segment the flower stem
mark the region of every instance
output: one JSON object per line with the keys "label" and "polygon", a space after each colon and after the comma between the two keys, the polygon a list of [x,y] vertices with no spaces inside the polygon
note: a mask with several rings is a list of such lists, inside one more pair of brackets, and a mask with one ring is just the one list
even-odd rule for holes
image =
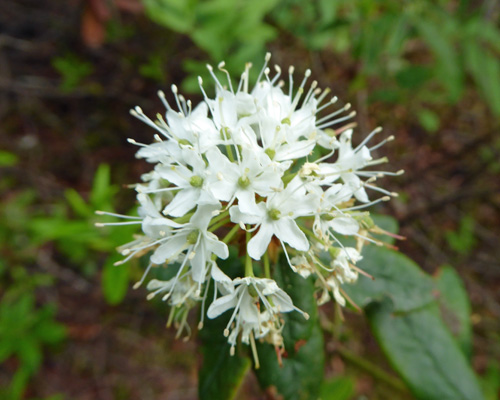
{"label": "flower stem", "polygon": [[222,226],[228,223],[231,220],[228,218],[226,218],[214,224],[208,229],[211,232],[213,232]]}
{"label": "flower stem", "polygon": [[229,211],[224,211],[215,217],[210,221],[210,225],[214,225],[215,224],[221,220],[225,218],[229,215]]}
{"label": "flower stem", "polygon": [[194,212],[190,212],[181,217],[175,218],[173,220],[174,222],[179,223],[179,224],[188,222],[190,219],[194,214]]}
{"label": "flower stem", "polygon": [[271,278],[270,269],[270,265],[268,252],[266,250],[266,252],[263,257],[264,269],[264,271],[265,277],[270,279]]}
{"label": "flower stem", "polygon": [[[252,260],[247,251],[246,255],[245,264],[245,276],[248,277],[253,277],[254,275],[253,269]],[[246,237],[247,249],[248,247],[248,243],[251,237],[251,233],[247,231],[246,233]]]}
{"label": "flower stem", "polygon": [[239,229],[239,225],[237,223],[226,235],[223,239],[222,242],[226,243],[226,244],[232,239]]}

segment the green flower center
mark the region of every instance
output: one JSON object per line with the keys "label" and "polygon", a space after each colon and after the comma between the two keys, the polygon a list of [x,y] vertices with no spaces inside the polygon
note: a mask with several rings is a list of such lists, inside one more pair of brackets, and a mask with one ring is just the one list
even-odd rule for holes
{"label": "green flower center", "polygon": [[238,180],[238,184],[241,188],[245,188],[249,186],[250,185],[250,181],[248,177],[246,176],[241,176]]}
{"label": "green flower center", "polygon": [[267,148],[265,151],[265,152],[269,157],[272,161],[274,159],[276,152],[276,151],[270,148]]}
{"label": "green flower center", "polygon": [[334,217],[332,215],[328,214],[322,214],[321,217],[323,220],[330,221],[334,219]]}
{"label": "green flower center", "polygon": [[202,187],[204,181],[202,177],[195,175],[190,178],[190,182],[191,186],[198,188]]}
{"label": "green flower center", "polygon": [[187,237],[187,240],[188,244],[192,245],[196,244],[197,241],[199,236],[199,231],[197,230],[190,232]]}
{"label": "green flower center", "polygon": [[279,220],[281,215],[281,211],[280,211],[276,209],[272,209],[268,211],[268,213],[269,217],[273,220]]}

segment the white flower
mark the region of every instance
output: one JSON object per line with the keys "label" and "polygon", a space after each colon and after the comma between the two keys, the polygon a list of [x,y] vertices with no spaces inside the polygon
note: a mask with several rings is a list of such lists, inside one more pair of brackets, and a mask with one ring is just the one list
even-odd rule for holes
{"label": "white flower", "polygon": [[243,212],[251,214],[258,212],[255,199],[256,194],[265,197],[275,192],[277,189],[282,187],[282,172],[278,170],[270,168],[271,161],[266,154],[262,153],[260,156],[248,149],[242,149],[240,160],[234,164],[216,148],[207,151],[207,159],[218,179],[211,184],[211,190],[219,200],[232,202],[234,199],[238,199],[238,205]]}
{"label": "white flower", "polygon": [[339,252],[335,259],[331,261],[331,266],[334,268],[336,276],[341,283],[352,283],[356,281],[358,276],[358,272],[351,267],[351,263],[355,264],[363,258],[360,254],[356,249],[350,247],[346,247],[339,250]]}
{"label": "white flower", "polygon": [[231,220],[236,223],[241,223],[254,225],[258,225],[259,229],[249,242],[247,246],[248,253],[254,260],[259,260],[266,250],[273,236],[275,236],[281,241],[300,251],[305,251],[309,249],[309,242],[306,236],[299,227],[295,219],[302,216],[309,215],[313,212],[314,204],[311,198],[306,195],[303,187],[289,186],[285,189],[274,193],[268,197],[266,202],[261,202],[257,204],[258,208],[258,212],[253,215],[244,213],[239,206],[233,206],[230,210]]}
{"label": "white flower", "polygon": [[[367,213],[360,210],[396,195],[373,184],[380,176],[402,173],[369,170],[365,169],[386,162],[386,158],[372,159],[372,151],[393,138],[388,138],[370,147],[366,144],[382,129],[376,128],[355,147],[352,142],[355,112],[345,113],[351,105],[336,107],[337,97],[329,98],[329,89],[321,90],[316,81],[308,83],[311,71],[306,71],[298,86],[294,86],[294,67],[288,68],[288,79],[281,79],[281,67],[275,66],[275,75],[270,72],[268,54],[255,87],[250,85],[248,63],[236,88],[222,62],[217,73],[210,65],[208,70],[215,84],[215,98],[209,98],[199,77],[204,102],[195,107],[171,85],[176,107],[171,107],[162,91],[159,96],[166,109],[165,117],[159,114],[154,122],[138,107],[131,110],[132,114],[155,130],[155,143],[148,145],[128,140],[140,147],[136,155],[155,166],[152,170],[142,176],[142,182],[134,186],[139,204],[138,217],[119,216],[126,221],[107,225],[134,224],[142,227],[142,235],[119,249],[125,259],[121,263],[151,251],[149,267],[138,285],[143,282],[151,266],[177,268],[175,277],[167,281],[152,280],[148,286],[152,296],[160,292],[176,312],[170,316],[182,329],[187,329],[187,310],[199,301],[204,306],[208,298],[208,288],[213,286],[215,299],[208,309],[208,317],[213,318],[232,308],[233,313],[225,332],[233,349],[240,335],[243,343],[251,343],[256,337],[282,348],[282,321],[279,314],[296,310],[289,296],[271,279],[273,266],[269,262],[276,250],[272,240],[280,243],[292,271],[315,281],[323,291],[318,303],[332,297],[340,304],[346,304],[341,285],[355,282],[360,271],[355,265],[361,258],[361,246],[366,241],[379,242],[369,235],[377,230],[363,222]],[[231,243],[245,252],[245,262],[233,281],[217,263],[218,258],[228,258]],[[358,249],[343,246],[337,235],[356,236]],[[265,278],[254,276],[253,265],[261,260]],[[385,196],[370,202],[366,189],[381,193]]]}
{"label": "white flower", "polygon": [[211,172],[205,163],[201,155],[191,150],[185,149],[182,153],[184,161],[172,166],[158,170],[159,175],[164,179],[170,182],[174,187],[179,190],[171,202],[164,209],[163,213],[176,217],[183,216],[197,205],[210,204],[219,204],[209,189],[211,176]]}
{"label": "white flower", "polygon": [[172,230],[170,234],[161,240],[161,244],[155,251],[151,257],[151,261],[156,264],[168,263],[172,258],[176,258],[180,253],[187,252],[182,266],[189,260],[192,270],[193,280],[199,283],[205,282],[207,263],[213,253],[218,257],[224,259],[228,257],[228,249],[226,244],[218,240],[217,236],[207,230],[209,223],[213,216],[213,212],[220,209],[220,205],[204,205],[198,207],[188,223],[180,225],[179,228]]}
{"label": "white flower", "polygon": [[[233,279],[233,287],[230,293],[223,296],[214,301],[207,310],[207,316],[212,319],[231,309],[235,308],[224,332],[225,336],[229,336],[228,342],[234,347],[236,343],[237,336],[241,331],[242,335],[241,340],[245,343],[249,343],[250,336],[253,332],[254,337],[257,339],[268,334],[270,329],[269,325],[280,325],[278,314],[295,310],[303,314],[305,318],[309,318],[307,314],[295,307],[289,295],[279,288],[275,281],[271,279],[249,277]],[[260,304],[265,310],[262,312]],[[235,324],[232,328],[233,321]]]}

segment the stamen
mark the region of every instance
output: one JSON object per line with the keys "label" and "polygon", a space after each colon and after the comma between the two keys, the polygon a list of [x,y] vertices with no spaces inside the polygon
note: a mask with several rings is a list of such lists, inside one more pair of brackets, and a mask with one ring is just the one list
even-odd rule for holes
{"label": "stamen", "polygon": [[292,98],[293,86],[293,75],[295,68],[294,66],[290,66],[288,71],[289,75],[289,96],[290,100]]}
{"label": "stamen", "polygon": [[274,65],[275,71],[276,71],[276,75],[273,78],[270,84],[274,86],[275,82],[278,80],[281,75],[281,69],[278,65]]}
{"label": "stamen", "polygon": [[218,64],[218,69],[226,74],[227,79],[229,88],[230,88],[230,90],[234,95],[233,85],[232,87],[231,77],[229,73],[225,68],[224,70],[225,62],[223,61]]}
{"label": "stamen", "polygon": [[317,126],[318,129],[323,129],[325,128],[336,124],[352,118],[355,116],[356,116],[356,111],[352,111],[350,114],[344,117],[328,122],[325,123],[325,124]]}
{"label": "stamen", "polygon": [[327,102],[318,108],[316,112],[317,113],[321,112],[324,109],[337,102],[338,101],[338,97],[334,96]]}
{"label": "stamen", "polygon": [[167,110],[171,110],[171,108],[167,100],[166,99],[165,93],[161,90],[158,90],[157,94],[160,99]]}
{"label": "stamen", "polygon": [[[267,68],[268,63],[271,58],[271,53],[269,52],[267,52],[265,56],[265,60],[262,68],[260,72],[256,81],[258,84],[261,80],[262,74],[264,73]],[[248,92],[248,88],[247,86],[245,92]],[[248,80],[248,75],[247,78]]]}
{"label": "stamen", "polygon": [[372,131],[354,150],[354,152],[356,152],[360,149],[369,141],[377,134],[382,131],[382,127],[378,127]]}
{"label": "stamen", "polygon": [[153,264],[154,263],[149,263],[149,264],[142,276],[140,280],[133,285],[133,289],[135,290],[137,289],[141,286],[145,279],[149,271]]}
{"label": "stamen", "polygon": [[131,216],[115,213],[98,210],[97,211],[96,209],[95,214],[100,215],[106,215],[120,218],[127,219],[135,219],[140,220],[143,218],[139,217]]}
{"label": "stamen", "polygon": [[207,64],[206,67],[208,70],[210,74],[216,83],[216,84],[220,90],[223,90],[223,87],[216,76],[213,71],[213,67],[211,65]]}
{"label": "stamen", "polygon": [[171,85],[171,90],[174,95],[176,103],[178,107],[179,111],[183,112],[182,111],[182,107],[180,103],[178,93],[178,89],[176,85],[174,84]]}
{"label": "stamen", "polygon": [[351,105],[350,103],[347,103],[345,106],[327,115],[316,121],[317,124],[320,124],[332,118],[341,113],[350,109]]}

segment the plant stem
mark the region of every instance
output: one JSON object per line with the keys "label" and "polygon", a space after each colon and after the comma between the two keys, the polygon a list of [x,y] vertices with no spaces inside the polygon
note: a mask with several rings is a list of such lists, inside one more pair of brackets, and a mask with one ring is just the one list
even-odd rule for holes
{"label": "plant stem", "polygon": [[[247,251],[246,255],[245,264],[245,276],[249,277],[253,277],[254,275],[253,269],[252,260]],[[251,237],[251,233],[247,231],[246,234],[246,240],[247,246]]]}
{"label": "plant stem", "polygon": [[271,278],[270,269],[270,265],[268,252],[266,250],[266,254],[265,252],[263,260],[264,266],[264,271],[265,277],[270,279]]}

